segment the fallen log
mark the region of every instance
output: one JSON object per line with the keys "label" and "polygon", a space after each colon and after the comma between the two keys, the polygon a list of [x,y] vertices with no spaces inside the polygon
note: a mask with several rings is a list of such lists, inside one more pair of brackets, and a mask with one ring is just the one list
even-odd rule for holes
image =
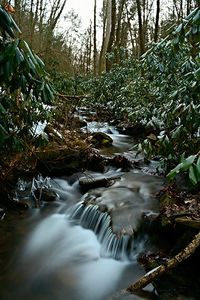
{"label": "fallen log", "polygon": [[65,100],[68,99],[69,100],[70,99],[79,100],[90,97],[87,95],[65,95],[58,93],[57,92],[57,96],[58,96],[63,99]]}
{"label": "fallen log", "polygon": [[175,256],[163,264],[155,268],[147,273],[137,281],[131,285],[127,288],[127,291],[134,293],[134,292],[144,288],[146,286],[150,283],[155,279],[165,273],[169,270],[176,267],[179,264],[191,256],[196,250],[199,247],[200,243],[200,233],[196,234],[192,241],[180,252]]}

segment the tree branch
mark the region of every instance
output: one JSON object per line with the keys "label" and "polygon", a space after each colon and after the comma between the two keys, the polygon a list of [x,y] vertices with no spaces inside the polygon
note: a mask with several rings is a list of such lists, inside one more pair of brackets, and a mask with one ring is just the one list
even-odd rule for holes
{"label": "tree branch", "polygon": [[160,276],[164,273],[173,268],[177,266],[177,265],[185,260],[191,256],[195,251],[200,244],[200,231],[188,245],[186,248],[185,248],[174,257],[170,259],[164,264],[161,265],[150,271],[133,284],[128,287],[126,291],[133,292],[134,292],[143,288],[150,283],[155,279]]}

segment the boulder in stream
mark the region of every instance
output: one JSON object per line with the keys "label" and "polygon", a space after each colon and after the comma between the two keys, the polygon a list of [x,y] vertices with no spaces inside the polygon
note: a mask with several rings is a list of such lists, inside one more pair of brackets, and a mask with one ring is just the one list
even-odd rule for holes
{"label": "boulder in stream", "polygon": [[92,143],[97,147],[108,147],[112,145],[113,141],[111,137],[105,133],[101,132],[95,132],[93,135],[92,139]]}
{"label": "boulder in stream", "polygon": [[52,190],[48,188],[40,188],[39,190],[39,188],[34,191],[34,193],[35,197],[40,201],[50,202],[55,201],[58,197],[57,193]]}

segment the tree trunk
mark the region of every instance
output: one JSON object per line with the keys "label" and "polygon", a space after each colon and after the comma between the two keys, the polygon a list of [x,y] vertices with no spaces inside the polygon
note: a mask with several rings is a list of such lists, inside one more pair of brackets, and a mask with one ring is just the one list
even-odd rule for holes
{"label": "tree trunk", "polygon": [[99,61],[99,73],[100,75],[103,69],[103,52],[105,40],[105,36],[106,24],[106,0],[103,0],[103,9],[102,7],[103,15],[103,24],[102,39],[102,43],[100,52]]}
{"label": "tree trunk", "polygon": [[[112,0],[111,15],[111,26],[109,38],[107,49],[107,54],[111,53],[112,52],[112,48],[115,38],[115,34],[116,18],[116,0]],[[106,71],[109,71],[111,68],[112,63],[107,55],[106,60]]]}
{"label": "tree trunk", "polygon": [[96,34],[96,0],[94,0],[94,17],[93,32],[93,73],[95,77],[97,74],[97,49]]}
{"label": "tree trunk", "polygon": [[173,1],[173,2],[175,10],[176,10],[177,17],[178,21],[182,20],[183,14],[183,4],[182,0],[180,0],[180,4],[179,8],[178,5],[176,1],[176,0]]}
{"label": "tree trunk", "polygon": [[157,42],[158,38],[159,26],[160,9],[160,0],[157,0],[157,4],[156,15],[155,30],[154,35],[154,42]]}
{"label": "tree trunk", "polygon": [[112,0],[104,0],[103,7],[103,12],[104,16],[103,21],[103,36],[101,50],[100,54],[99,71],[100,74],[105,70],[106,62],[105,56],[106,54],[110,36],[111,28],[111,22],[112,16],[111,18],[112,6]]}
{"label": "tree trunk", "polygon": [[131,23],[129,14],[127,6],[126,7],[126,12],[128,27],[130,38],[132,49],[132,55],[133,57],[136,53],[136,49],[135,40],[133,34]]}
{"label": "tree trunk", "polygon": [[140,0],[136,0],[137,8],[138,17],[139,31],[139,41],[140,51],[139,55],[141,56],[145,51],[145,47],[144,32],[143,24],[142,20],[142,16],[141,5]]}
{"label": "tree trunk", "polygon": [[150,271],[133,284],[128,287],[127,290],[131,292],[133,292],[143,288],[150,283],[155,279],[165,273],[169,270],[177,266],[177,265],[185,260],[191,256],[200,245],[200,231],[189,244],[187,247],[180,252],[174,257],[168,260],[165,264],[161,265]]}
{"label": "tree trunk", "polygon": [[46,41],[46,49],[45,51],[46,55],[47,55],[50,48],[51,48],[52,42],[53,32],[62,13],[65,6],[67,0],[63,0],[63,3],[62,0],[54,0],[52,6],[52,7],[49,18],[48,19],[47,24],[48,24],[46,36],[47,36]]}
{"label": "tree trunk", "polygon": [[[122,16],[126,0],[121,0],[119,5],[117,21],[116,35],[115,46],[115,62],[118,63],[119,63],[120,59],[119,54],[121,43],[120,44],[121,30],[121,26]],[[129,27],[129,31],[131,30],[130,25],[130,18],[129,20],[129,24],[128,22]],[[131,31],[130,34],[130,35],[132,39]],[[128,20],[128,16],[127,14],[127,18]]]}
{"label": "tree trunk", "polygon": [[187,14],[188,16],[191,10],[191,0],[188,0],[187,3]]}

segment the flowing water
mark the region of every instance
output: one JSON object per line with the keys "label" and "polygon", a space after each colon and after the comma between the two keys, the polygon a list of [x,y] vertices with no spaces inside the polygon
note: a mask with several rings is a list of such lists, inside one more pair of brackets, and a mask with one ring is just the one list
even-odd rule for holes
{"label": "flowing water", "polygon": [[[162,179],[156,176],[146,174],[141,170],[134,170],[123,173],[119,170],[109,168],[104,176],[118,175],[119,179],[111,187],[94,189],[83,195],[79,189],[78,179],[53,178],[48,180],[47,185],[59,195],[55,202],[47,203],[39,209],[30,209],[26,214],[6,214],[0,222],[0,264],[1,268],[0,279],[0,300],[23,300],[27,299],[56,300],[62,299],[77,300],[104,300],[117,291],[128,286],[144,273],[137,263],[137,255],[145,250],[145,238],[141,241],[134,240],[131,235],[138,226],[142,213],[147,212],[154,212],[158,209],[155,194],[162,185]],[[113,139],[113,146],[109,154],[116,152],[120,153],[126,152],[131,158],[133,154],[128,151],[133,142],[131,138],[120,134],[113,128],[109,128],[109,134]],[[17,192],[25,195],[30,186],[27,182],[19,181]],[[99,173],[87,172],[83,176],[97,177],[103,175]],[[143,299],[142,297],[129,295],[117,299]],[[151,285],[147,289],[151,289]]]}

